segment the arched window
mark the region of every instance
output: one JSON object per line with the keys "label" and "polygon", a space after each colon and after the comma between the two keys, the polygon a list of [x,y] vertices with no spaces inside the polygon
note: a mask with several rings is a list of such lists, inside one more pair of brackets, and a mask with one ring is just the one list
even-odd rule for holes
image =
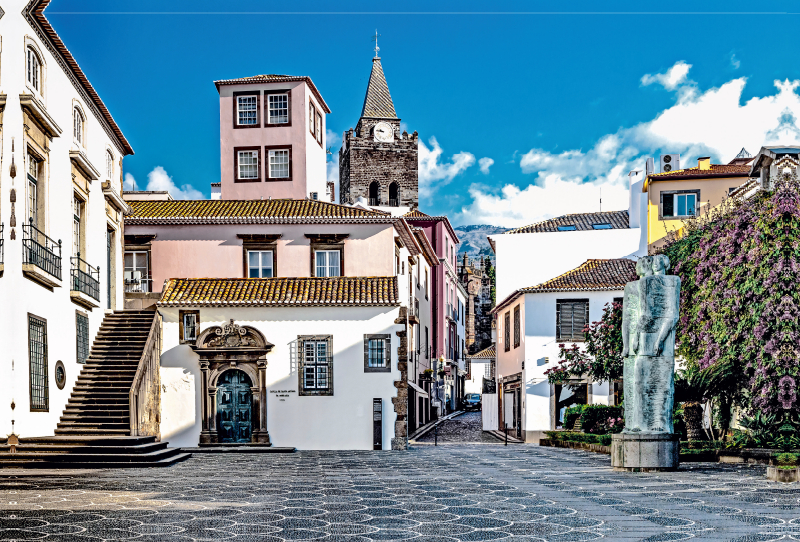
{"label": "arched window", "polygon": [[395,207],[399,206],[399,188],[397,182],[392,182],[389,187],[389,206],[395,206]]}
{"label": "arched window", "polygon": [[74,123],[74,140],[84,146],[84,118],[79,108],[75,107],[73,111]]}
{"label": "arched window", "polygon": [[368,205],[380,205],[380,186],[377,181],[373,181],[369,187],[369,200]]}
{"label": "arched window", "polygon": [[27,81],[37,92],[41,92],[40,86],[42,73],[41,66],[41,61],[37,53],[32,47],[27,47]]}
{"label": "arched window", "polygon": [[107,174],[107,175],[110,181],[113,177],[113,164],[114,160],[112,152],[109,150],[107,150],[106,158]]}

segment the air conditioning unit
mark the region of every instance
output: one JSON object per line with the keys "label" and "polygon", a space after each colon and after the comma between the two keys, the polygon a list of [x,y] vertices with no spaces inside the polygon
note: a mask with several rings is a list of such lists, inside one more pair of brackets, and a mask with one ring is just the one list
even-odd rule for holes
{"label": "air conditioning unit", "polygon": [[660,169],[661,173],[664,173],[681,169],[680,168],[680,154],[663,154],[660,158]]}

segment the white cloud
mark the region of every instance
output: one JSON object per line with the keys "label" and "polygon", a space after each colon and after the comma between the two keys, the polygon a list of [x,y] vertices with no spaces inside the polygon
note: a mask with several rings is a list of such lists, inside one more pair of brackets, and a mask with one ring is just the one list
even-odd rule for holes
{"label": "white cloud", "polygon": [[482,174],[489,175],[489,168],[494,164],[494,160],[488,157],[484,157],[478,161],[480,170]]}
{"label": "white cloud", "polygon": [[641,85],[646,86],[655,83],[662,85],[668,90],[673,90],[682,84],[688,82],[687,77],[691,65],[683,61],[679,61],[666,71],[665,73],[652,75],[653,74],[645,74],[641,79]]}
{"label": "white cloud", "polygon": [[704,91],[678,92],[675,103],[659,113],[651,120],[602,136],[589,150],[575,149],[557,153],[535,148],[523,155],[520,161],[521,172],[536,176],[531,185],[521,188],[510,184],[497,191],[475,183],[469,190],[473,202],[462,209],[453,220],[462,224],[487,223],[502,226],[519,226],[567,213],[597,211],[600,186],[603,190],[603,210],[618,210],[627,208],[628,171],[642,168],[647,156],[656,156],[661,153],[680,153],[682,167],[694,167],[698,156],[711,156],[714,163],[727,163],[744,147],[753,155],[763,145],[786,144],[800,144],[800,98],[796,91],[800,81],[775,81],[776,91],[771,95],[751,98],[742,104],[742,96],[746,83],[746,78],[736,78],[718,87]]}
{"label": "white cloud", "polygon": [[326,143],[328,147],[332,149],[332,151],[336,151],[340,145],[342,140],[339,134],[327,128],[326,133]]}
{"label": "white cloud", "polygon": [[168,191],[174,199],[184,200],[189,199],[205,199],[203,194],[187,183],[178,187],[162,166],[156,166],[148,175],[147,187],[137,186],[133,175],[129,173],[125,174],[123,187],[125,191],[134,189],[150,191]]}
{"label": "white cloud", "polygon": [[739,69],[741,64],[741,60],[737,59],[735,53],[731,53],[730,61],[731,65],[734,69]]}
{"label": "white cloud", "polygon": [[443,151],[435,137],[431,137],[429,141],[430,149],[420,140],[419,145],[418,173],[420,198],[428,198],[440,187],[449,183],[458,175],[475,164],[475,156],[468,152],[462,151],[452,156],[449,163],[441,162]]}

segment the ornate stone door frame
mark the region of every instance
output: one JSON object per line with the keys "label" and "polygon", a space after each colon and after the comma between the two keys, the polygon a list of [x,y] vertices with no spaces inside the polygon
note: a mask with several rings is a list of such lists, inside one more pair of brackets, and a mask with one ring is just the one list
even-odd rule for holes
{"label": "ornate stone door frame", "polygon": [[260,331],[249,326],[238,326],[232,318],[229,324],[208,328],[201,333],[192,348],[200,357],[201,381],[201,406],[202,428],[200,439],[201,444],[219,443],[217,423],[217,383],[221,374],[230,369],[238,369],[246,373],[252,382],[251,390],[253,400],[252,411],[252,442],[270,445],[270,440],[267,428],[266,356],[275,346],[268,342]]}

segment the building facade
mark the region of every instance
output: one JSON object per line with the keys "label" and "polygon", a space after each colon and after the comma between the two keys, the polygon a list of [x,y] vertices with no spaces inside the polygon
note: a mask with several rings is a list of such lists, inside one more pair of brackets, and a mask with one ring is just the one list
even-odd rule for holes
{"label": "building facade", "polygon": [[467,293],[466,309],[465,340],[467,352],[473,354],[489,347],[492,343],[492,319],[491,310],[494,306],[491,294],[493,283],[492,277],[493,266],[491,260],[483,257],[479,260],[470,260],[467,253],[463,253],[458,270],[459,281],[464,287]]}
{"label": "building facade", "polygon": [[607,260],[588,260],[575,269],[533,287],[519,289],[498,303],[493,312],[497,321],[496,376],[499,405],[499,429],[508,428],[509,434],[536,444],[546,431],[560,426],[563,409],[574,404],[595,404],[614,405],[614,384],[590,382],[585,379],[575,379],[566,386],[549,384],[545,371],[558,364],[560,344],[583,346],[585,324],[600,320],[606,305],[622,299],[626,283],[638,278],[635,272],[635,261],[630,259],[611,259]]}
{"label": "building facade", "polygon": [[101,99],[43,13],[49,0],[13,0],[3,4],[4,14],[1,19],[3,92],[0,96],[0,163],[0,306],[4,307],[0,319],[7,334],[0,358],[0,397],[7,398],[0,414],[0,434],[14,432],[22,436],[52,436],[106,310],[123,308],[123,290],[121,285],[123,214],[127,207],[122,198],[122,157],[134,152]]}
{"label": "building facade", "polygon": [[[317,200],[333,201],[333,192],[326,179],[326,117],[330,110],[310,77],[269,74],[225,80],[214,81],[219,95],[220,117],[220,155],[221,173],[219,197],[224,200],[306,198]],[[217,187],[212,186],[212,194]]]}
{"label": "building facade", "polygon": [[373,59],[372,69],[361,115],[356,127],[344,133],[339,158],[339,191],[341,204],[354,204],[362,197],[369,206],[414,209],[418,208],[418,135],[416,131],[410,135],[404,130],[401,134],[400,119],[396,113],[380,60],[377,56]]}

